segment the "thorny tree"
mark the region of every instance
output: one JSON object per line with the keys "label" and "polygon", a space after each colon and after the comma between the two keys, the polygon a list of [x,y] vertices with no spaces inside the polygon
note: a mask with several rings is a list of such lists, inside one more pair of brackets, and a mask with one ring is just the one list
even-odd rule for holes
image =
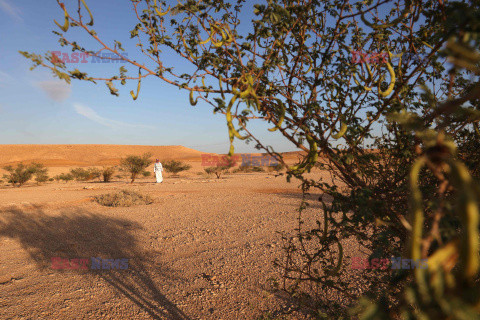
{"label": "thorny tree", "polygon": [[[60,78],[68,82],[72,79],[106,83],[111,93],[118,96],[116,85],[137,79],[138,89],[130,94],[137,100],[143,78],[153,76],[187,91],[192,106],[201,99],[226,116],[229,140],[240,139],[255,142],[258,148],[281,158],[270,146],[264,146],[246,126],[254,118],[268,122],[295,146],[306,152],[304,160],[288,169],[288,179],[295,177],[301,180],[304,193],[316,188],[333,199],[329,205],[321,198],[323,208],[318,229],[302,230],[301,217],[296,238],[285,237],[287,258],[276,262],[284,268],[285,288],[304,297],[303,301],[328,317],[343,316],[342,308],[360,298],[350,290],[342,244],[343,239],[354,238],[372,258],[399,256],[414,259],[428,258],[428,269],[367,271],[361,274],[365,289],[355,311],[365,318],[473,319],[479,317],[480,301],[478,286],[478,209],[479,189],[470,174],[478,175],[479,147],[479,40],[479,1],[413,0],[398,1],[304,0],[271,0],[253,5],[248,1],[186,0],[172,6],[156,0],[131,0],[138,23],[130,33],[145,59],[140,62],[124,55],[121,42],[107,44],[93,29],[93,16],[84,0],[78,0],[77,12],[57,0],[64,13],[64,24],[56,22],[64,33],[57,33],[62,45],[97,56],[99,51],[84,47],[66,35],[71,28],[82,29],[99,43],[102,52],[111,52],[134,69],[129,71],[123,66],[115,76],[89,75],[78,70],[70,70],[56,57],[48,53],[44,56],[21,52],[37,65],[49,68]],[[161,59],[161,52],[174,53],[188,62],[191,72],[180,74]],[[315,164],[332,173],[333,181],[310,179],[308,173]],[[243,10],[253,10],[253,20],[240,23],[239,14]],[[342,298],[335,302],[325,300],[330,291]]]}

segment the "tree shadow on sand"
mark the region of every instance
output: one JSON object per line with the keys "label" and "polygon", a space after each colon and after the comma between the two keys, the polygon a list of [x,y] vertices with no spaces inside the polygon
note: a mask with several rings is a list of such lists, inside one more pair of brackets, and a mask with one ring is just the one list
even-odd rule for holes
{"label": "tree shadow on sand", "polygon": [[[34,207],[27,209],[22,209],[15,207],[0,210],[0,237],[7,237],[17,240],[30,255],[40,269],[51,268],[51,257],[74,258],[89,258],[89,270],[76,270],[80,273],[83,272],[87,275],[97,276],[104,280],[155,319],[189,319],[179,308],[165,297],[159,290],[149,270],[154,268],[156,277],[172,278],[171,272],[160,266],[138,246],[137,239],[131,234],[142,227],[138,223],[122,219],[114,218],[96,214],[80,208],[73,208],[65,209],[58,215],[48,215],[39,207]],[[105,259],[128,259],[128,269],[124,270],[113,269],[107,270],[90,270],[91,257],[99,257]]]}
{"label": "tree shadow on sand", "polygon": [[322,195],[314,193],[304,194],[303,196],[301,192],[276,192],[275,195],[284,198],[298,200],[291,205],[299,207],[302,200],[303,199],[307,202],[309,207],[315,209],[323,209],[323,207],[320,201],[323,198],[324,203],[327,205],[331,204],[331,200],[327,195],[326,197]]}

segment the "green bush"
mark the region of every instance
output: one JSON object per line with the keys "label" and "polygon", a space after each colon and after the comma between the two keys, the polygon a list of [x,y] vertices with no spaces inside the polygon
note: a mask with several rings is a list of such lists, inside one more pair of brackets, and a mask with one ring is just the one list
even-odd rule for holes
{"label": "green bush", "polygon": [[99,169],[95,168],[90,168],[86,169],[82,168],[78,168],[74,169],[71,169],[70,173],[76,181],[89,181],[98,178],[102,177],[102,173]]}
{"label": "green bush", "polygon": [[20,187],[28,181],[36,174],[41,181],[36,180],[39,182],[43,181],[45,178],[48,179],[47,170],[43,164],[33,163],[27,166],[20,162],[15,168],[12,166],[6,166],[2,168],[10,173],[4,176],[4,180],[5,178],[9,184],[10,183],[14,186]]}
{"label": "green bush", "polygon": [[261,172],[265,172],[265,170],[263,167],[255,166],[241,166],[233,170],[233,173],[244,173]]}
{"label": "green bush", "polygon": [[100,195],[94,197],[94,201],[104,206],[117,207],[127,207],[135,205],[142,205],[149,204],[153,203],[153,199],[147,195],[143,195],[137,192],[133,191],[126,190],[122,190],[115,193],[111,193]]}
{"label": "green bush", "polygon": [[142,175],[145,177],[149,177],[153,174],[149,171],[145,171],[141,173],[143,174]]}
{"label": "green bush", "polygon": [[175,175],[182,171],[189,170],[191,167],[191,165],[183,163],[182,161],[170,160],[166,161],[161,162],[163,167],[167,173],[168,172],[172,173]]}
{"label": "green bush", "polygon": [[43,183],[49,181],[50,179],[48,175],[49,174],[43,173],[37,173],[35,176],[35,181],[38,183]]}
{"label": "green bush", "polygon": [[278,173],[283,170],[287,168],[286,167],[284,164],[280,163],[274,166],[268,166],[267,169],[269,172],[273,172],[274,171]]}
{"label": "green bush", "polygon": [[215,166],[205,168],[204,171],[208,174],[215,174],[218,180],[220,178],[222,174],[227,173],[228,173],[228,170],[236,165],[236,161],[233,157],[225,156],[220,160],[222,161]]}
{"label": "green bush", "polygon": [[109,182],[111,181],[116,169],[115,167],[105,167],[101,169],[101,174],[103,181],[104,182]]}
{"label": "green bush", "polygon": [[38,184],[43,183],[49,180],[48,172],[48,168],[45,167],[45,165],[38,163],[32,163],[31,165],[33,168],[34,172],[35,180],[37,183]]}
{"label": "green bush", "polygon": [[130,174],[131,183],[133,183],[137,176],[143,172],[144,172],[147,167],[153,162],[150,160],[151,154],[147,153],[141,156],[130,155],[125,158],[121,160],[121,166],[122,170]]}
{"label": "green bush", "polygon": [[57,181],[64,181],[66,182],[74,180],[74,176],[70,173],[62,173],[58,175],[53,178]]}
{"label": "green bush", "polygon": [[215,166],[211,167],[208,167],[203,170],[208,174],[215,174],[218,180],[219,178],[220,180],[221,175],[225,173],[228,173],[228,171],[230,167],[224,166]]}

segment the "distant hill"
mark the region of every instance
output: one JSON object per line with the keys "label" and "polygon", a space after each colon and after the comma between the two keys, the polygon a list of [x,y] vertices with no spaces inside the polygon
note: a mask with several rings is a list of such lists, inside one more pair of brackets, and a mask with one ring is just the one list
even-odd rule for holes
{"label": "distant hill", "polygon": [[4,165],[15,164],[21,162],[40,162],[50,167],[59,166],[91,166],[114,165],[119,164],[121,158],[131,154],[140,155],[147,152],[151,153],[153,158],[158,158],[164,160],[176,159],[179,160],[201,160],[201,156],[202,152],[182,146],[154,146],[132,145],[74,145],[0,145],[0,165]]}

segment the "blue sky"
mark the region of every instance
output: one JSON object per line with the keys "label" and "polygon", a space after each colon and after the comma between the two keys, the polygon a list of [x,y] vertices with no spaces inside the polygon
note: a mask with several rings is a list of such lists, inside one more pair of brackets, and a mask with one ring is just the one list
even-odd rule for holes
{"label": "blue sky", "polygon": [[[30,71],[31,63],[17,52],[21,50],[41,54],[51,51],[71,52],[65,47],[61,47],[52,30],[60,31],[53,22],[53,18],[63,25],[63,13],[55,0],[0,0],[0,144],[128,144],[151,145],[182,145],[206,152],[227,153],[229,147],[228,132],[224,115],[213,114],[211,106],[200,102],[193,108],[188,101],[188,92],[179,90],[155,78],[143,79],[139,98],[134,102],[128,92],[136,89],[136,82],[130,82],[124,87],[117,86],[121,97],[111,96],[103,82],[97,84],[75,81],[70,85],[53,77],[47,69],[40,68]],[[141,61],[143,57],[135,52],[135,43],[129,39],[129,32],[137,22],[133,14],[131,1],[107,0],[98,1],[86,0],[95,17],[95,30],[101,38],[112,43],[114,39],[122,42],[129,56]],[[270,126],[258,121],[249,125],[258,138],[279,152],[295,150],[292,144],[278,133],[267,132]],[[92,63],[89,57],[89,63],[77,65],[80,70],[103,76],[116,74],[120,64],[104,64]],[[235,140],[235,152],[255,152],[254,144]],[[90,44],[90,38],[74,30],[67,33],[67,38]],[[170,63],[183,63],[175,57],[166,54],[161,58]],[[68,7],[78,1],[65,0]],[[78,67],[70,63],[69,68]],[[87,49],[100,48],[96,45]]]}

